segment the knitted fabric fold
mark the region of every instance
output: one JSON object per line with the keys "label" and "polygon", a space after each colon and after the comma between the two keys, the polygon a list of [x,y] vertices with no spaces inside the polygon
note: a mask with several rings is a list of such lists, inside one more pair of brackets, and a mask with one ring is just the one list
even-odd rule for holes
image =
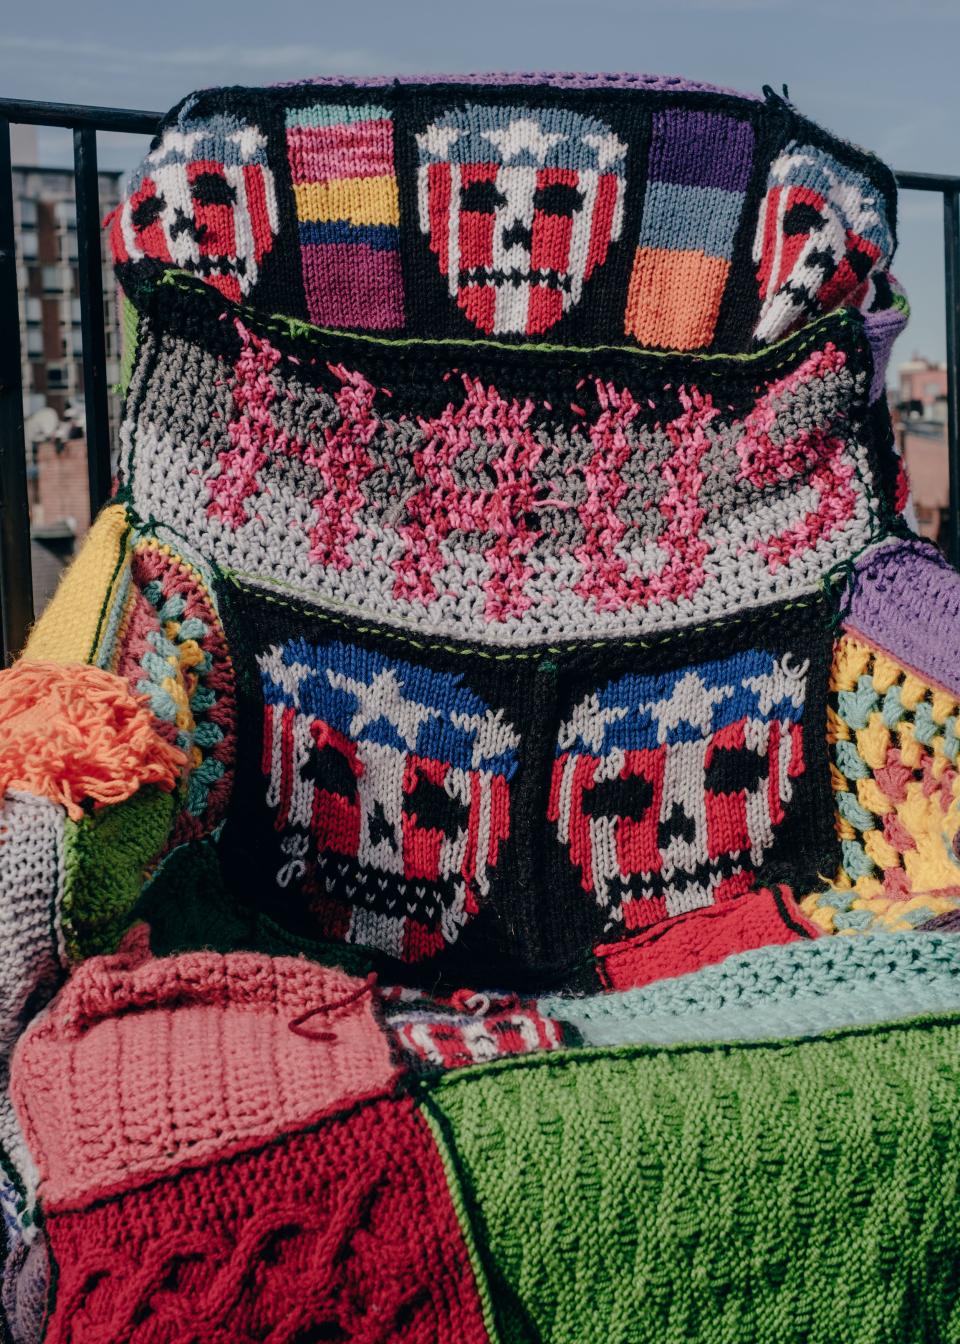
{"label": "knitted fabric fold", "polygon": [[15,1055],[13,1093],[39,1171],[46,1240],[53,1262],[44,1339],[108,1343],[118,1340],[293,1341],[308,1337],[376,1342],[393,1338],[482,1344],[489,1305],[428,1127],[408,1100],[390,1098],[397,1076],[387,1038],[373,1014],[370,983],[296,958],[195,953],[172,959],[151,959],[139,938],[120,954],[83,962],[48,1010],[22,1038]]}

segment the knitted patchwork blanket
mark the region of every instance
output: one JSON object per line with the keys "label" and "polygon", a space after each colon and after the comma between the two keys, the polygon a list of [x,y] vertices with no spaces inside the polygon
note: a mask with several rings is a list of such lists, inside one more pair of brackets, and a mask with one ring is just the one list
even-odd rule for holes
{"label": "knitted patchwork blanket", "polygon": [[649,76],[497,75],[335,81],[200,91],[168,114],[107,227],[122,293],[124,409],[116,489],[14,667],[0,674],[0,1199],[5,1229],[1,1303],[11,1340],[93,1344],[226,1341],[501,1344],[945,1344],[960,1338],[957,1104],[960,969],[960,578],[903,520],[908,488],[884,397],[886,360],[908,309],[893,275],[897,193],[888,168],[805,119],[786,99]]}

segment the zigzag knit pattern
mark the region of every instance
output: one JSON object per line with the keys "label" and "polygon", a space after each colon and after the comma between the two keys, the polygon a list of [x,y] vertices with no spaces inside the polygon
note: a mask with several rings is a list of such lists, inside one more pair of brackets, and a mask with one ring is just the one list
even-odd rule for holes
{"label": "zigzag knit pattern", "polygon": [[955,1016],[942,1020],[798,1043],[632,1049],[546,1055],[447,1073],[431,1087],[428,1104],[441,1118],[475,1214],[475,1233],[492,1269],[499,1337],[503,1344],[539,1339],[558,1344],[688,1344],[781,1344],[790,1337],[811,1344],[946,1344],[957,1325],[956,1265],[960,1244],[955,1194],[960,1173],[960,1137],[953,1119],[960,1076],[960,1027]]}

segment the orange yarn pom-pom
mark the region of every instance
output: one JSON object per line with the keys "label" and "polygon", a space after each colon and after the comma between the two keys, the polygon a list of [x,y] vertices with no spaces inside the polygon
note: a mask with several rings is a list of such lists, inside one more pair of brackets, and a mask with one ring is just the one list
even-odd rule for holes
{"label": "orange yarn pom-pom", "polygon": [[133,795],[144,784],[155,784],[168,791],[174,788],[186,764],[185,753],[162,738],[145,701],[132,693],[127,682],[117,675],[88,665],[22,661],[0,673],[0,793],[17,789],[61,803],[74,821],[84,816],[80,803],[88,798],[99,804],[116,804]]}

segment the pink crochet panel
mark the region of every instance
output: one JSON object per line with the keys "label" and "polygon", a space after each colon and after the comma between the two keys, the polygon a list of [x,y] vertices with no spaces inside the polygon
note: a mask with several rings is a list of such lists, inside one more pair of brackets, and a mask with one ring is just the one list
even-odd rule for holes
{"label": "pink crochet panel", "polygon": [[373,1013],[368,983],[302,959],[200,952],[167,959],[142,959],[135,951],[83,962],[50,1009],[20,1040],[13,1063],[12,1095],[41,1176],[40,1190],[48,1210],[72,1206],[169,1172],[238,1151],[390,1089],[396,1074],[386,1039]]}

